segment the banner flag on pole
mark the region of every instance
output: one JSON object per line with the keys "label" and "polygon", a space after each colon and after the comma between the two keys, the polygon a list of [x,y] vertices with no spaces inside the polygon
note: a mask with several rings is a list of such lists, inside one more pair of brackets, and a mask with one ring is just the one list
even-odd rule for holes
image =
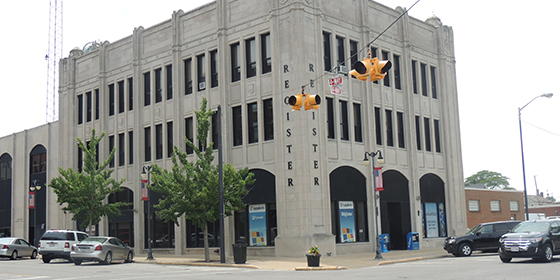
{"label": "banner flag on pole", "polygon": [[376,191],[383,191],[383,184],[382,171],[382,167],[375,167],[375,175]]}
{"label": "banner flag on pole", "polygon": [[146,184],[147,183],[142,182],[142,189],[141,187],[142,199],[144,201],[148,201],[148,190]]}
{"label": "banner flag on pole", "polygon": [[29,209],[35,209],[35,201],[34,192],[29,192]]}

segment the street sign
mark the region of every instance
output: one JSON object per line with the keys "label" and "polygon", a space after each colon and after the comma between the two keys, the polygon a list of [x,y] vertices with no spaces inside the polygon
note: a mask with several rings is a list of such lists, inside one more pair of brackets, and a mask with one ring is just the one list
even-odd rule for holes
{"label": "street sign", "polygon": [[342,91],[340,87],[336,86],[331,86],[331,93],[334,94],[341,95],[342,93]]}
{"label": "street sign", "polygon": [[331,86],[338,85],[342,84],[343,81],[342,76],[336,76],[338,77],[330,78],[329,81],[329,85]]}

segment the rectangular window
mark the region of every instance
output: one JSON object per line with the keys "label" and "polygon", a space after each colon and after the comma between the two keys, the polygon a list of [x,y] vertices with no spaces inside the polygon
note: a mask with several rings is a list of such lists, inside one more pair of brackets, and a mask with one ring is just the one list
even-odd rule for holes
{"label": "rectangular window", "polygon": [[118,158],[119,166],[124,166],[125,164],[125,137],[124,133],[122,133],[118,135]]}
{"label": "rectangular window", "polygon": [[432,91],[432,98],[437,99],[437,91],[436,74],[436,67],[430,66],[431,85]]}
{"label": "rectangular window", "polygon": [[493,200],[491,201],[490,202],[490,210],[494,212],[500,211],[500,201],[497,201]]}
{"label": "rectangular window", "polygon": [[205,57],[204,53],[201,55],[197,56],[197,67],[198,87],[198,91],[201,91],[206,89],[205,76],[206,76]]}
{"label": "rectangular window", "polygon": [[398,143],[398,147],[401,148],[405,148],[405,144],[404,127],[404,117],[402,112],[397,112],[397,125]]}
{"label": "rectangular window", "polygon": [[248,132],[248,143],[254,143],[258,142],[258,120],[257,103],[255,102],[253,103],[247,104],[247,110]]}
{"label": "rectangular window", "polygon": [[517,201],[510,201],[510,211],[519,211],[519,202]]}
{"label": "rectangular window", "polygon": [[390,110],[385,110],[386,114],[386,128],[387,140],[386,143],[388,144],[386,145],[391,147],[394,146],[393,135],[393,130],[392,111]]}
{"label": "rectangular window", "polygon": [[80,174],[82,172],[83,162],[83,151],[78,144],[78,150],[77,157],[78,155],[77,162],[77,169]]}
{"label": "rectangular window", "polygon": [[[348,66],[349,69],[352,69],[355,62],[357,62],[359,58],[358,57],[358,43],[355,41],[350,40],[350,56],[351,65]],[[354,75],[353,77],[352,75],[351,77],[355,79]]]}
{"label": "rectangular window", "polygon": [[173,137],[173,122],[171,121],[169,122],[167,122],[167,128],[166,126],[167,132],[167,156],[168,158],[172,156],[174,144]]}
{"label": "rectangular window", "polygon": [[128,111],[133,110],[134,102],[133,84],[133,78],[131,77],[132,78],[128,78]]}
{"label": "rectangular window", "polygon": [[272,98],[264,100],[263,101],[263,107],[264,129],[264,139],[265,141],[274,139],[274,126],[273,109],[273,105]]}
{"label": "rectangular window", "polygon": [[[384,86],[389,87],[390,87],[390,74],[391,73],[387,72],[383,80],[383,82]],[[385,51],[382,51],[382,60],[389,60],[389,52]]]}
{"label": "rectangular window", "polygon": [[151,104],[151,92],[150,76],[150,72],[146,72],[143,76],[144,76],[144,105],[147,106]]}
{"label": "rectangular window", "polygon": [[83,122],[83,94],[82,96],[81,94],[77,96],[78,109],[77,116],[77,124],[82,124]]}
{"label": "rectangular window", "polygon": [[439,120],[434,120],[434,134],[435,150],[437,153],[441,153],[440,133],[440,131]]}
{"label": "rectangular window", "polygon": [[134,155],[133,157],[134,151],[134,144],[133,146],[134,140],[133,135],[133,131],[129,131],[128,134],[128,148],[129,152],[128,163],[130,165],[134,164]]}
{"label": "rectangular window", "polygon": [[218,128],[219,130],[218,123],[218,116],[217,112],[214,112],[211,119],[211,133],[213,146],[211,147],[215,150],[218,149],[218,141],[219,133]]}
{"label": "rectangular window", "polygon": [[427,65],[423,63],[420,63],[421,73],[421,78],[422,86],[421,84],[422,91],[422,95],[424,96],[428,96],[427,89]]}
{"label": "rectangular window", "polygon": [[144,130],[144,139],[145,141],[144,146],[145,150],[144,152],[145,158],[144,158],[146,162],[149,161],[151,161],[151,127],[145,127]]}
{"label": "rectangular window", "polygon": [[[115,146],[115,141],[114,136],[109,136],[109,149],[108,153],[110,154],[114,148]],[[113,168],[115,163],[115,158],[114,155],[109,164],[110,169],[111,168]]]}
{"label": "rectangular window", "polygon": [[154,71],[155,79],[155,103],[158,103],[162,101],[162,96],[163,92],[162,85],[162,70],[163,69],[159,68]]}
{"label": "rectangular window", "polygon": [[246,76],[247,78],[251,77],[256,76],[256,53],[255,38],[253,38],[245,40],[246,60]]}
{"label": "rectangular window", "polygon": [[167,100],[169,100],[173,98],[173,80],[172,65],[167,65],[166,68],[166,94]]}
{"label": "rectangular window", "polygon": [[114,84],[110,84],[109,86],[108,84],[109,97],[108,95],[109,103],[109,116],[113,116],[115,113],[115,93]]}
{"label": "rectangular window", "polygon": [[184,69],[185,89],[185,95],[192,94],[193,90],[192,79],[192,69],[191,67],[192,63],[192,59],[190,58],[184,60]]}
{"label": "rectangular window", "polygon": [[117,83],[118,87],[118,104],[119,108],[118,112],[122,114],[125,110],[125,95],[124,80],[122,81],[120,81]]}
{"label": "rectangular window", "polygon": [[362,131],[361,112],[361,105],[357,103],[353,103],[354,119],[354,141],[358,142],[362,142]]}
{"label": "rectangular window", "polygon": [[272,68],[271,62],[271,54],[272,56],[271,50],[270,37],[270,33],[266,33],[261,35],[261,42],[262,68],[262,72],[263,74],[271,72]]}
{"label": "rectangular window", "polygon": [[213,88],[218,86],[218,63],[217,50],[214,50],[210,52],[210,61],[211,81],[211,87]]}
{"label": "rectangular window", "polygon": [[394,77],[395,87],[395,89],[401,90],[401,82],[400,63],[400,56],[394,54],[393,56],[393,60],[392,65]]}
{"label": "rectangular window", "polygon": [[421,131],[421,127],[420,116],[415,116],[416,137],[417,146],[417,150],[422,150],[422,146]]}
{"label": "rectangular window", "polygon": [[425,145],[426,151],[430,151],[432,150],[431,146],[431,142],[430,123],[430,119],[428,118],[424,118],[424,131]]}
{"label": "rectangular window", "polygon": [[[189,117],[185,119],[185,138],[192,142],[194,141],[193,130],[194,129],[193,124],[193,118],[191,117]],[[189,154],[193,154],[193,148],[187,144],[186,145],[186,153]]]}
{"label": "rectangular window", "polygon": [[337,49],[337,65],[345,65],[345,53],[344,40],[345,38],[337,36],[336,35]]}
{"label": "rectangular window", "polygon": [[382,135],[381,116],[381,108],[376,107],[375,110],[375,122],[376,140],[376,144],[379,145],[383,145],[382,139]]}
{"label": "rectangular window", "polygon": [[86,92],[86,121],[89,122],[92,120],[92,92]]}
{"label": "rectangular window", "polygon": [[418,93],[418,88],[417,71],[417,61],[413,60],[412,61],[412,73],[413,89],[413,93],[416,94]]}
{"label": "rectangular window", "polygon": [[341,136],[341,140],[349,140],[348,115],[347,101],[339,101],[340,105],[340,122]]}
{"label": "rectangular window", "polygon": [[468,203],[468,207],[470,212],[476,212],[480,211],[480,207],[479,202],[478,200],[469,200]]}
{"label": "rectangular window", "polygon": [[162,124],[159,124],[155,126],[156,150],[156,160],[164,158],[163,157],[163,138],[162,140],[163,134],[163,130]]}
{"label": "rectangular window", "polygon": [[100,106],[99,89],[95,89],[94,92],[95,92],[94,96],[95,100],[95,119],[97,120],[99,119],[100,109],[99,111]]}
{"label": "rectangular window", "polygon": [[330,139],[335,139],[335,132],[334,113],[334,99],[332,98],[327,98],[329,97],[326,98],[327,102],[327,120],[328,132],[327,137]]}
{"label": "rectangular window", "polygon": [[242,145],[242,113],[241,106],[237,106],[232,108],[233,129],[233,145],[236,146]]}
{"label": "rectangular window", "polygon": [[232,67],[231,71],[232,77],[231,75],[232,82],[240,81],[241,77],[241,73],[240,56],[240,52],[239,43],[235,43],[230,46],[231,50],[231,63]]}
{"label": "rectangular window", "polygon": [[324,70],[327,71],[331,71],[332,67],[331,50],[330,36],[331,34],[327,32],[323,32],[323,50],[324,66]]}

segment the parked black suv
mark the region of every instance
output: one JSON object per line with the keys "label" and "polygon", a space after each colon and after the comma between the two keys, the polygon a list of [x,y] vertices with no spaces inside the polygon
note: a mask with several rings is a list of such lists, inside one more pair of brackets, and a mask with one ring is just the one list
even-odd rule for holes
{"label": "parked black suv", "polygon": [[560,220],[538,220],[536,221],[526,221],[518,225],[509,233],[502,236],[499,241],[500,242],[499,255],[502,262],[509,263],[512,258],[531,258],[545,262],[550,262],[555,254],[560,254]]}
{"label": "parked black suv", "polygon": [[481,250],[482,251],[497,251],[500,245],[499,240],[502,235],[508,232],[522,221],[501,221],[499,222],[494,222],[484,223],[477,225],[467,232],[465,235],[457,237],[447,237],[444,244],[444,249],[455,256],[470,256],[473,251]]}

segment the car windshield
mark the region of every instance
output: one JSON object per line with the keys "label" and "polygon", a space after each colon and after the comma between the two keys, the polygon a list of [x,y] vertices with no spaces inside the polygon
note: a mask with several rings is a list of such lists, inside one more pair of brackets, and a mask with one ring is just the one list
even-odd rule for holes
{"label": "car windshield", "polygon": [[476,233],[480,228],[482,226],[479,224],[477,225],[468,231],[466,234],[467,235]]}
{"label": "car windshield", "polygon": [[538,223],[534,222],[527,222],[525,223],[521,223],[516,226],[512,231],[512,232],[517,233],[528,233],[535,232],[544,233],[548,231],[549,225],[548,223],[544,223],[542,222]]}
{"label": "car windshield", "polygon": [[3,244],[8,244],[12,242],[13,238],[0,238],[0,243]]}
{"label": "car windshield", "polygon": [[68,240],[72,241],[75,240],[73,233],[69,232],[62,232],[55,231],[51,232],[46,232],[41,238],[41,240],[54,240],[63,241]]}
{"label": "car windshield", "polygon": [[91,237],[87,238],[80,242],[83,244],[95,244],[104,243],[107,239],[108,238],[94,237]]}

